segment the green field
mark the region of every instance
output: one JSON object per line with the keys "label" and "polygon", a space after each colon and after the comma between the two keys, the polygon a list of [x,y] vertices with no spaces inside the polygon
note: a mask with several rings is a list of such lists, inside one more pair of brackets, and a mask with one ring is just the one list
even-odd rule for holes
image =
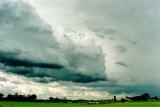
{"label": "green field", "polygon": [[81,104],[83,103],[77,104],[79,103],[75,104],[77,103],[72,104],[70,103],[71,104],[61,103],[38,103],[22,102],[0,102],[0,107],[160,107],[160,102],[144,102],[128,103],[118,103],[102,104]]}

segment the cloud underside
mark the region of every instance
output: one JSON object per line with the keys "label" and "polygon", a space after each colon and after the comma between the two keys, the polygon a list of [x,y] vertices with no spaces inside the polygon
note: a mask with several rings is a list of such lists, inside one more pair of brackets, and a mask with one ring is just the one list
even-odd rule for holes
{"label": "cloud underside", "polygon": [[21,53],[4,52],[0,52],[0,57],[1,55],[0,60],[0,61],[3,65],[4,63],[4,66],[19,67],[19,66],[26,67],[31,67],[46,68],[55,69],[59,69],[63,68],[63,66],[56,64],[43,63],[42,61],[42,63],[38,62],[31,61],[27,60],[22,60],[15,57],[19,54]]}
{"label": "cloud underside", "polygon": [[[159,90],[152,86],[127,86],[121,85],[116,83],[116,81],[106,81],[94,83],[86,83],[82,85],[83,84],[80,85],[76,83],[61,81],[49,83],[35,82],[32,81],[32,79],[28,79],[28,78],[15,75],[11,74],[7,74],[4,72],[0,71],[0,81],[1,89],[0,89],[4,94],[13,93],[17,92],[21,94],[35,94],[35,92],[38,96],[38,98],[43,98],[48,99],[49,96],[60,97],[66,97],[70,99],[80,99],[78,98],[85,99],[112,99],[114,95],[116,95],[118,99],[119,99],[128,95],[131,95],[140,94],[144,92],[148,92],[152,94],[153,95],[157,95],[157,93]],[[135,92],[136,90],[136,94]]]}
{"label": "cloud underside", "polygon": [[[47,83],[53,81],[69,81],[86,83],[89,82],[102,81],[106,81],[105,70],[103,54],[96,44],[95,46],[97,49],[93,52],[85,52],[85,50],[90,50],[93,48],[89,46],[81,47],[77,46],[70,41],[68,46],[57,41],[54,36],[53,32],[50,26],[43,21],[37,14],[31,5],[26,2],[22,1],[3,1],[0,5],[0,44],[0,61],[1,69],[3,69],[7,72],[16,74],[31,78],[36,81],[41,82],[45,82]],[[94,66],[97,67],[99,66],[101,68],[94,68]],[[66,38],[67,40],[70,38]],[[69,46],[72,45],[72,47]]]}

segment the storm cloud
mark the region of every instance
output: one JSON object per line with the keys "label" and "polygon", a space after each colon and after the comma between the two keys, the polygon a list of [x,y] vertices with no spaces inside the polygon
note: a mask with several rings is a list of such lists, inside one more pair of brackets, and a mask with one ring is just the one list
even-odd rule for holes
{"label": "storm cloud", "polygon": [[23,60],[16,58],[20,53],[16,53],[15,51],[15,53],[11,52],[0,52],[0,57],[1,55],[0,59],[0,63],[4,65],[4,66],[19,67],[17,66],[28,67],[35,67],[44,68],[59,69],[63,68],[63,66],[56,64],[42,63],[44,62],[41,63],[27,60]]}
{"label": "storm cloud", "polygon": [[[83,98],[83,96],[90,99],[95,98],[104,98],[116,96],[131,95],[139,94],[143,92],[148,92],[154,95],[160,95],[159,91],[159,77],[160,63],[159,59],[160,55],[159,46],[160,41],[159,37],[160,19],[159,10],[160,12],[159,0],[136,0],[132,1],[126,0],[89,0],[85,1],[81,0],[13,0],[0,0],[0,67],[3,72],[1,77],[6,76],[6,78],[2,78],[0,80],[0,84],[3,85],[3,90],[7,90],[7,87],[12,88],[14,93],[17,90],[24,93],[30,93],[31,88],[28,87],[29,84],[34,84],[38,91],[39,97],[48,96],[51,94],[78,98]],[[24,80],[22,84],[19,84],[8,79],[7,77]],[[5,81],[8,81],[10,85],[5,84]],[[22,89],[19,87],[26,87]],[[43,87],[44,84],[47,87]]]}
{"label": "storm cloud", "polygon": [[[0,27],[1,25],[0,32],[0,39],[2,43],[0,47],[0,60],[1,68],[7,72],[16,74],[24,76],[32,79],[38,82],[45,82],[47,83],[53,81],[67,81],[80,82],[84,83],[98,81],[106,81],[105,69],[104,62],[103,54],[96,44],[92,43],[93,47],[88,45],[83,47],[77,45],[70,40],[71,39],[66,37],[65,43],[63,44],[56,39],[50,26],[45,22],[40,17],[29,3],[24,1],[13,1],[7,0],[9,1],[1,1],[0,8]],[[96,47],[96,48],[93,52],[92,49]],[[95,68],[92,67],[94,64]],[[66,33],[65,35],[70,35]]]}

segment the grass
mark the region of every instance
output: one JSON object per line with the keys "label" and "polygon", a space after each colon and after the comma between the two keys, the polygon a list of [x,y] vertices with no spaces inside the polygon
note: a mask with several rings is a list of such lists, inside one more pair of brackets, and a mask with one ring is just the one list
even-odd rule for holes
{"label": "grass", "polygon": [[81,104],[76,103],[72,104],[71,102],[70,104],[64,103],[37,103],[33,102],[35,103],[27,102],[0,102],[0,107],[160,107],[160,102],[136,102],[122,103],[118,103],[102,104],[93,104],[79,103]]}

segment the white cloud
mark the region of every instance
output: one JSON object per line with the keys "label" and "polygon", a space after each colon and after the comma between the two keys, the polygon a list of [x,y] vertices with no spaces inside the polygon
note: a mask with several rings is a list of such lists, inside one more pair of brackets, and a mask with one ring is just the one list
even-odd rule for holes
{"label": "white cloud", "polygon": [[[20,94],[26,94],[24,95],[31,94],[37,94],[38,96],[38,98],[44,98],[46,99],[50,97],[50,96],[57,97],[65,97],[71,99],[77,99],[81,98],[90,99],[108,99],[113,97],[113,95],[109,93],[104,91],[100,92],[92,89],[88,87],[83,86],[79,86],[78,84],[71,83],[67,83],[55,82],[45,84],[41,83],[33,82],[32,80],[25,77],[18,76],[13,74],[8,74],[1,70],[0,73],[0,80],[1,78],[0,84],[1,86],[0,91],[2,92],[6,95],[10,93],[14,93],[18,92]],[[120,96],[124,96],[122,93],[121,95],[117,95]],[[2,79],[3,77],[3,81]]]}

